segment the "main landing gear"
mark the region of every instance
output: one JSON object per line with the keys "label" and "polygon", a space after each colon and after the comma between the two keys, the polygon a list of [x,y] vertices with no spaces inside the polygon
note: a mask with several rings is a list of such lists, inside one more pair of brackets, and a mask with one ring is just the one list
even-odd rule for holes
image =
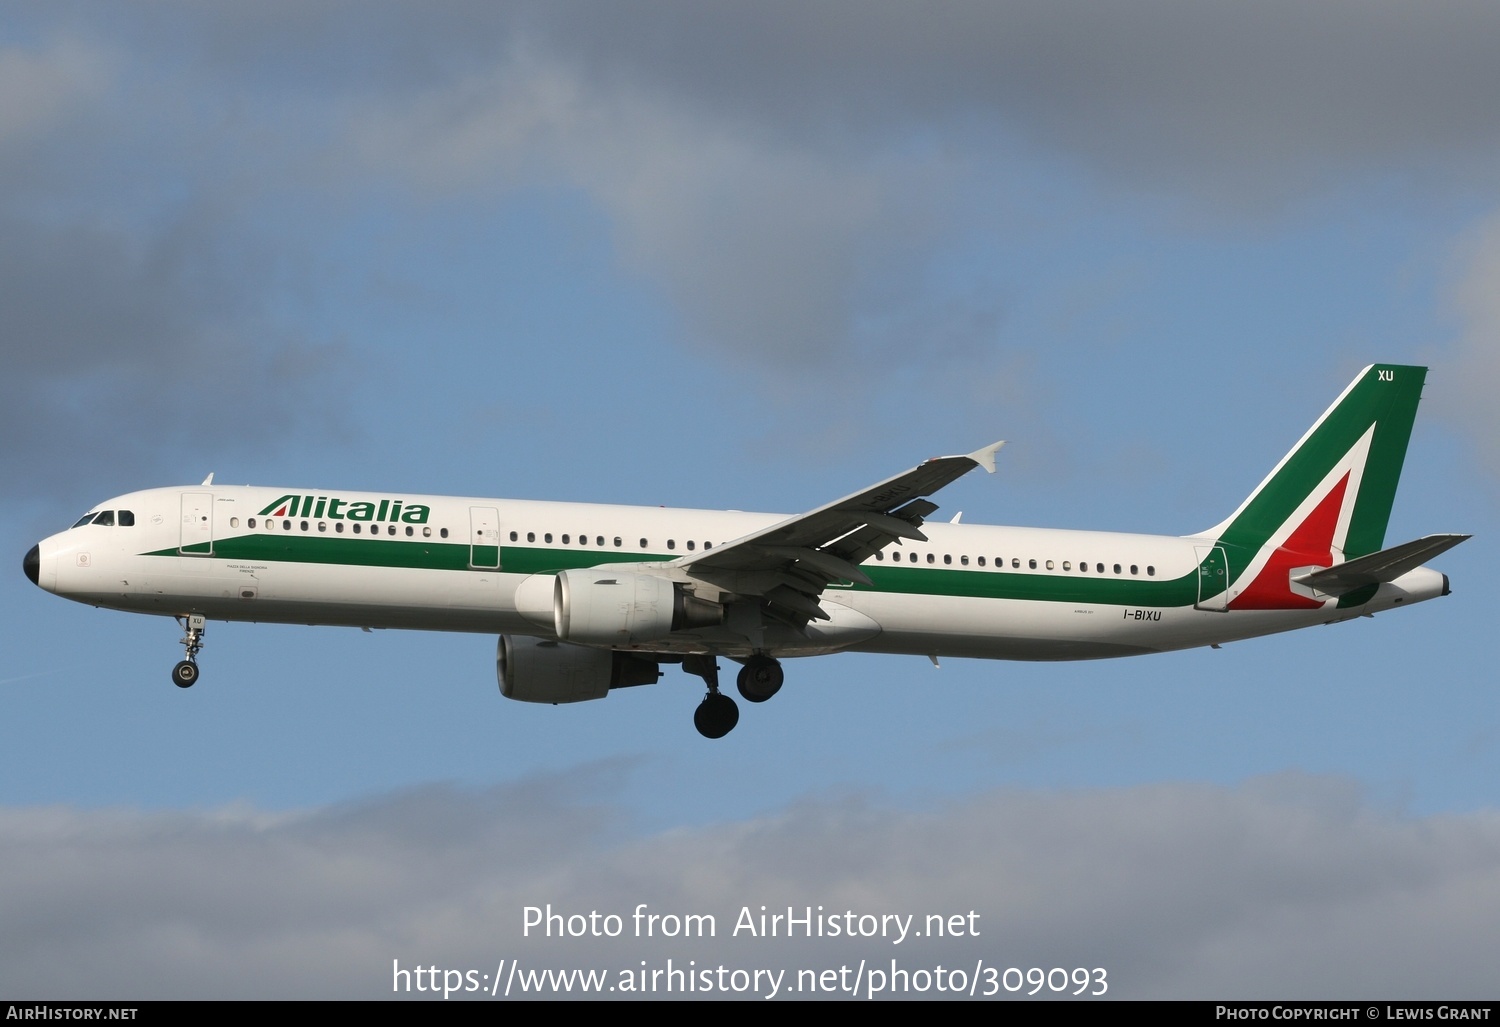
{"label": "main landing gear", "polygon": [[715,739],[725,736],[736,726],[739,718],[738,707],[732,698],[720,693],[718,681],[718,667],[715,656],[696,654],[683,658],[683,669],[688,673],[703,677],[709,691],[694,712],[695,727],[704,737]]}
{"label": "main landing gear", "polygon": [[[725,736],[736,726],[739,718],[738,706],[733,699],[719,690],[717,661],[712,655],[691,655],[683,658],[683,670],[704,678],[708,691],[693,714],[695,726],[704,737],[715,739]],[[779,660],[757,654],[750,658],[738,674],[737,686],[742,697],[751,702],[764,702],[777,693],[785,678]]]}
{"label": "main landing gear", "polygon": [[737,688],[743,698],[754,703],[765,702],[778,692],[784,682],[784,673],[778,660],[758,654],[747,660],[737,677]]}
{"label": "main landing gear", "polygon": [[174,666],[171,673],[173,683],[181,688],[189,688],[198,681],[200,672],[196,662],[197,655],[202,649],[207,619],[202,615],[191,615],[186,617],[178,616],[177,620],[184,628],[185,633],[181,641],[185,651],[185,658]]}

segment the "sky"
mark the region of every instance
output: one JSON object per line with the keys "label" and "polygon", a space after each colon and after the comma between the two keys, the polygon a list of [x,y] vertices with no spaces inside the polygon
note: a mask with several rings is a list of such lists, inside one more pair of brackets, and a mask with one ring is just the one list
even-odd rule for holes
{"label": "sky", "polygon": [[[798,973],[863,965],[908,971],[903,997],[940,997],[936,967],[1009,998],[1007,968],[1103,969],[1111,998],[1491,998],[1500,924],[1500,728],[1490,655],[1500,460],[1500,7],[1475,1],[820,2],[196,3],[0,3],[0,537],[16,564],[0,581],[0,994],[12,998],[430,998],[394,972],[421,967],[476,973],[725,967],[730,996],[787,998]],[[1431,367],[1386,541],[1457,531],[1476,537],[1440,559],[1452,596],[1370,620],[1184,653],[1070,666],[847,655],[788,662],[786,688],[714,743],[691,728],[702,683],[679,672],[595,703],[537,708],[498,695],[492,636],[213,623],[191,691],[171,687],[179,630],[170,622],[73,605],[35,589],[19,572],[25,549],[111,495],[215,477],[223,483],[802,512],[938,455],[1008,439],[995,475],[972,474],[941,493],[938,518],[1188,535],[1226,516],[1365,364]],[[736,926],[781,910],[963,923],[944,937],[761,937]],[[555,913],[620,917],[620,936],[550,937],[527,916]],[[714,918],[713,937],[638,937],[637,911]]]}

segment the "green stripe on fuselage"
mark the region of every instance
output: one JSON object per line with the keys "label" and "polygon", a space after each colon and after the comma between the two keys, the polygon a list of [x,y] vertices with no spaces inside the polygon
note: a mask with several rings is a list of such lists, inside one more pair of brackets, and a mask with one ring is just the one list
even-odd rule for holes
{"label": "green stripe on fuselage", "polygon": [[[469,545],[446,542],[435,543],[430,540],[384,540],[372,538],[309,537],[286,534],[264,534],[215,539],[213,558],[224,560],[443,570],[469,570]],[[142,554],[148,556],[179,556],[176,548]]]}
{"label": "green stripe on fuselage", "polygon": [[[1197,598],[1197,572],[1161,581],[1061,573],[1025,573],[914,566],[864,565],[873,585],[835,585],[843,590],[905,594],[1042,601],[1063,603],[1157,607],[1191,607]],[[214,540],[214,560],[462,571],[471,571],[469,544],[423,540],[337,538],[280,534],[255,534]],[[663,562],[674,557],[660,554],[508,546],[502,548],[500,571],[511,574],[554,573],[615,563]],[[180,558],[176,548],[142,554],[148,556]]]}

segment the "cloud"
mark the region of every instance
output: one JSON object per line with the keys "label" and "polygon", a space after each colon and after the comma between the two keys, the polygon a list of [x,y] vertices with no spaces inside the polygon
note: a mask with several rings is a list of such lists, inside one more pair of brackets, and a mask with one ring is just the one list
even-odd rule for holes
{"label": "cloud", "polygon": [[781,383],[813,369],[839,368],[857,378],[866,368],[852,357],[866,339],[869,320],[898,315],[921,299],[920,274],[909,274],[913,251],[929,248],[955,213],[943,198],[956,172],[928,156],[877,161],[788,144],[782,137],[714,116],[681,97],[629,88],[601,88],[569,63],[518,44],[510,56],[485,72],[398,100],[367,103],[348,131],[354,161],[383,173],[394,172],[423,192],[572,187],[590,196],[610,217],[618,254],[627,271],[660,285],[680,315],[692,345],[710,347],[737,365],[780,370]]}
{"label": "cloud", "polygon": [[[978,237],[1019,261],[1039,229],[1023,216],[1056,181],[1152,194],[1233,216],[1380,176],[1491,187],[1500,138],[1499,71],[1486,46],[1500,17],[1491,4],[1446,0],[1422,6],[1337,0],[1213,6],[1166,0],[1117,7],[1068,1],[758,3],[703,7],[666,0],[603,8],[594,3],[302,4],[272,2],[237,9],[164,2],[147,9],[85,4],[27,13],[16,36],[45,41],[0,48],[0,265],[18,276],[3,297],[27,330],[5,341],[7,424],[36,458],[12,459],[7,479],[150,460],[134,440],[150,434],[157,449],[187,446],[218,411],[273,397],[257,419],[300,425],[299,410],[341,411],[331,367],[339,353],[270,315],[306,312],[284,283],[317,277],[285,266],[309,253],[330,264],[343,228],[372,212],[410,225],[434,199],[456,199],[479,213],[535,190],[575,192],[604,213],[621,269],[667,300],[683,345],[747,372],[770,435],[868,437],[886,392],[931,408],[941,393],[910,382],[1008,377],[1018,365],[991,273],[952,270]],[[121,433],[92,466],[76,427],[80,408],[141,419],[140,434]]]}
{"label": "cloud", "polygon": [[111,78],[107,53],[77,39],[61,39],[41,48],[30,50],[14,46],[0,47],[0,160],[14,159],[22,148],[45,136],[62,130],[76,114],[91,107],[109,87]]}
{"label": "cloud", "polygon": [[280,329],[257,309],[261,301],[239,276],[251,273],[248,264],[217,261],[210,222],[142,238],[94,226],[48,226],[0,213],[0,308],[6,311],[5,341],[0,344],[0,431],[7,441],[0,453],[0,478],[14,495],[73,495],[81,484],[94,494],[110,487],[139,487],[144,477],[182,471],[184,450],[198,454],[185,463],[194,470],[223,452],[264,446],[259,429],[276,424],[272,441],[307,428],[342,430],[339,395],[330,380],[338,350]]}
{"label": "cloud", "polygon": [[[519,8],[508,29],[586,77],[590,89],[604,94],[626,90],[671,97],[717,120],[821,154],[879,150],[931,133],[972,157],[1019,138],[1042,151],[1062,153],[1105,177],[1120,176],[1135,186],[1194,194],[1233,204],[1326,186],[1330,176],[1416,170],[1476,174],[1493,183],[1492,158],[1500,138],[1500,116],[1487,101],[1500,83],[1484,42],[1500,27],[1500,12],[1471,0],[1449,0],[1425,6],[1335,0],[1206,6],[1180,0],[1153,0],[1123,8],[1066,0],[1016,0],[1001,4],[955,0],[934,6],[904,2],[757,3],[702,8],[679,0],[656,0],[611,10],[584,3],[545,3]],[[466,56],[492,44],[495,20],[470,43],[455,42]],[[435,34],[457,29],[459,21],[438,18],[423,31]]]}
{"label": "cloud", "polygon": [[1324,171],[1430,167],[1457,159],[1479,170],[1500,140],[1500,115],[1488,101],[1500,85],[1488,43],[1500,26],[1500,12],[1478,0],[1435,0],[1418,8],[1392,0],[1287,0],[1206,6],[1186,0],[1149,0],[1123,7],[1073,0],[948,0],[936,5],[899,0],[776,0],[704,7],[684,0],[646,0],[616,9],[581,0],[536,0],[500,5],[456,1],[415,9],[397,2],[307,4],[273,0],[250,9],[206,9],[191,3],[159,3],[149,15],[82,4],[134,50],[190,73],[262,92],[399,100],[479,81],[523,53],[566,70],[590,95],[649,94],[749,136],[775,136],[799,150],[867,152],[937,130],[948,148],[984,151],[1012,133],[1098,168],[1166,187],[1257,190],[1267,175],[1305,184]]}
{"label": "cloud", "polygon": [[1500,115],[1485,99],[1500,89],[1500,73],[1479,40],[1493,37],[1500,15],[1489,6],[1456,0],[1418,11],[1400,4],[1302,3],[1209,6],[1166,0],[1121,7],[1066,2],[741,4],[702,8],[661,0],[616,9],[565,3],[513,6],[506,15],[478,16],[465,7],[413,27],[407,55],[452,44],[449,72],[407,57],[386,62],[399,71],[356,88],[349,143],[367,166],[395,172],[420,189],[479,192],[541,186],[579,190],[607,213],[622,264],[670,298],[688,343],[768,376],[793,413],[814,401],[797,386],[810,372],[843,374],[851,394],[870,395],[872,381],[895,381],[915,366],[971,367],[910,324],[974,325],[961,350],[986,354],[981,374],[1010,360],[981,285],[939,296],[932,269],[976,234],[1027,245],[1019,217],[1049,172],[1118,192],[1147,191],[1231,225],[1347,185],[1387,180],[1493,187]]}
{"label": "cloud", "polygon": [[1439,415],[1457,424],[1473,442],[1479,454],[1492,472],[1500,474],[1500,413],[1492,396],[1500,377],[1500,212],[1475,225],[1455,248],[1455,270],[1450,282],[1449,304],[1458,324],[1455,336],[1445,345],[1437,348],[1432,387],[1434,406]]}
{"label": "cloud", "polygon": [[[1500,820],[1492,813],[1410,819],[1371,808],[1345,783],[1294,776],[1256,780],[1235,789],[1173,784],[1066,793],[993,791],[934,810],[901,810],[860,795],[814,798],[751,820],[639,835],[611,813],[608,782],[628,767],[591,767],[480,792],[431,787],[352,804],[278,815],[237,808],[194,813],[12,808],[0,814],[1,901],[8,912],[0,937],[0,987],[9,993],[53,997],[380,997],[390,994],[393,963],[491,971],[500,959],[519,959],[526,968],[599,967],[615,975],[647,965],[821,970],[856,964],[916,968],[1029,965],[1106,967],[1112,996],[1142,998],[1485,997],[1500,915]],[[961,917],[962,937],[759,937],[761,906],[767,913],[880,914]],[[632,913],[641,902],[658,915],[713,914],[715,937],[635,939]],[[588,914],[619,915],[620,938],[593,937]],[[565,918],[523,937],[526,906]],[[758,931],[734,933],[746,909]]]}
{"label": "cloud", "polygon": [[[310,429],[342,431],[341,396],[331,374],[339,349],[279,325],[271,313],[277,264],[246,229],[253,194],[229,168],[240,162],[214,121],[179,101],[189,93],[140,75],[140,53],[53,27],[44,44],[0,46],[0,308],[5,314],[0,344],[0,477],[9,495],[89,500],[111,487],[137,487],[154,477],[206,472],[222,452],[253,450]],[[268,424],[279,426],[269,439],[246,431]]]}

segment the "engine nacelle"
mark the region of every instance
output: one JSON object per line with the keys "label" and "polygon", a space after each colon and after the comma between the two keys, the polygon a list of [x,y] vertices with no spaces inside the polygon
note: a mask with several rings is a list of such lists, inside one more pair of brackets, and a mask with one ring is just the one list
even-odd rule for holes
{"label": "engine nacelle", "polygon": [[660,679],[660,667],[655,662],[628,654],[559,643],[530,637],[501,635],[497,647],[497,675],[501,692],[507,698],[529,702],[558,704],[604,698],[612,688],[654,683]]}
{"label": "engine nacelle", "polygon": [[673,632],[718,625],[724,622],[724,606],[693,596],[684,585],[659,576],[598,568],[562,571],[555,577],[555,631],[560,639],[592,645],[622,645],[662,640]]}

